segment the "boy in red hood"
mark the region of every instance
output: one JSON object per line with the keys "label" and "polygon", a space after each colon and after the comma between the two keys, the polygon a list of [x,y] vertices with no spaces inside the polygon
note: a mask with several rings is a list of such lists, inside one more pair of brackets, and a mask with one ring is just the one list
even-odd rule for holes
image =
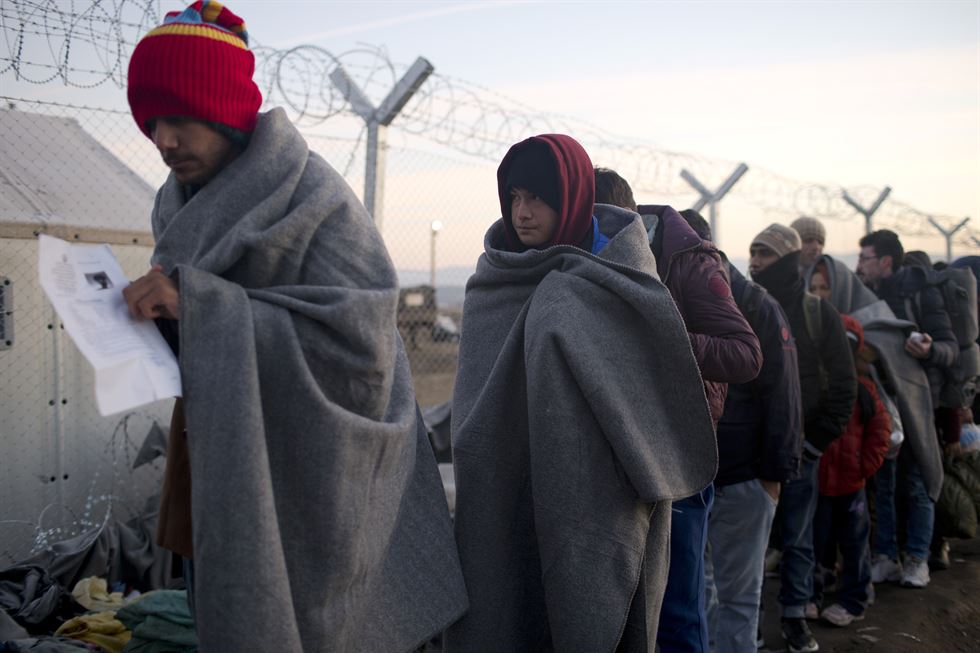
{"label": "boy in red hood", "polygon": [[457,493],[455,530],[470,603],[469,612],[445,634],[446,653],[493,651],[650,651],[655,647],[658,617],[668,574],[671,500],[694,495],[711,482],[718,464],[710,413],[686,327],[666,287],[661,283],[642,221],[635,212],[594,203],[595,192],[592,163],[582,146],[568,136],[547,133],[515,144],[503,159],[497,174],[502,218],[488,229],[476,271],[467,284],[457,377],[452,406],[452,437]]}
{"label": "boy in red hood", "polygon": [[[814,556],[817,561],[825,560],[828,546],[839,545],[843,564],[840,586],[836,594],[836,602],[820,612],[821,618],[837,626],[846,626],[864,617],[871,577],[869,558],[869,537],[870,527],[865,490],[866,479],[874,475],[882,464],[889,447],[891,420],[879,396],[875,382],[870,378],[868,364],[860,355],[865,350],[863,329],[858,321],[849,315],[841,315],[853,351],[858,380],[858,397],[843,435],[828,446],[821,459],[819,469],[819,496],[814,522]],[[814,574],[814,603],[819,607],[823,597],[823,572],[818,566]]]}

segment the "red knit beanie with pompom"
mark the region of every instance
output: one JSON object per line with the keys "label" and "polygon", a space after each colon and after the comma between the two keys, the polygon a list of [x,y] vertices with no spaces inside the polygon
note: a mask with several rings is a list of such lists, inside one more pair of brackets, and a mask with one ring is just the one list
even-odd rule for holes
{"label": "red knit beanie with pompom", "polygon": [[254,131],[262,96],[252,78],[255,66],[254,56],[247,46],[248,37],[244,21],[218,2],[199,0],[183,11],[168,13],[162,24],[149,32],[137,45],[131,57],[128,72],[128,99],[134,119],[142,132],[152,138],[149,126],[150,120],[161,117],[183,117],[219,123],[247,133]]}

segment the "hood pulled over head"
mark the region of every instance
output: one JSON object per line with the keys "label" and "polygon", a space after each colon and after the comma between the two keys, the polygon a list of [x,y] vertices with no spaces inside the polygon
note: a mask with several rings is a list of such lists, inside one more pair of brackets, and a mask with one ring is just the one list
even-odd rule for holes
{"label": "hood pulled over head", "polygon": [[519,239],[513,224],[511,212],[511,190],[517,186],[533,192],[558,213],[559,224],[548,246],[561,244],[579,246],[591,235],[595,188],[593,164],[583,147],[572,137],[560,134],[541,134],[512,145],[497,170],[498,193],[508,249],[520,252],[526,249]]}

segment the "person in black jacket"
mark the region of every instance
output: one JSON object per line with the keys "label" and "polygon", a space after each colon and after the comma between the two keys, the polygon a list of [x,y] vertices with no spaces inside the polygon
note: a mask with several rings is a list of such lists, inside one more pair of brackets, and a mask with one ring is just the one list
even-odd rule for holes
{"label": "person in black jacket", "polygon": [[796,344],[804,415],[804,438],[803,460],[799,477],[784,484],[782,492],[782,509],[778,516],[783,548],[779,601],[782,607],[782,631],[791,653],[813,652],[819,648],[805,621],[806,607],[812,593],[812,575],[814,564],[812,525],[818,495],[817,480],[818,463],[822,451],[843,432],[850,417],[857,394],[857,381],[850,347],[839,315],[830,303],[806,292],[799,269],[801,242],[798,233],[785,225],[772,224],[756,236],[750,246],[750,272],[754,281],[765,287],[785,311]]}
{"label": "person in black jacket", "polygon": [[[863,282],[887,303],[897,318],[914,322],[918,328],[906,339],[905,352],[920,361],[928,375],[934,407],[937,403],[944,369],[955,362],[959,349],[940,291],[929,283],[929,272],[919,265],[903,266],[904,249],[897,235],[890,230],[879,230],[865,236],[859,241],[861,249],[856,272]],[[893,503],[883,504],[879,490],[879,516],[874,545],[872,580],[878,582],[899,580],[904,587],[923,588],[930,582],[928,563],[934,525],[934,505],[927,492],[919,466],[910,447],[903,447],[898,462],[903,474],[901,489],[907,497],[906,559],[904,564],[899,562]],[[886,461],[876,476],[876,484],[895,487],[896,461]],[[894,496],[894,492],[886,492],[884,496]]]}
{"label": "person in black jacket", "polygon": [[[757,378],[747,383],[731,384],[718,427],[719,467],[715,481],[716,493],[708,524],[709,555],[708,560],[709,605],[708,613],[711,647],[716,653],[735,653],[755,650],[765,552],[782,482],[788,481],[798,473],[802,444],[802,408],[796,350],[786,317],[778,302],[762,287],[748,280],[725,259],[724,264],[731,280],[732,296],[761,343],[764,362]],[[696,211],[686,210],[680,213],[702,239],[711,240],[710,227]]]}

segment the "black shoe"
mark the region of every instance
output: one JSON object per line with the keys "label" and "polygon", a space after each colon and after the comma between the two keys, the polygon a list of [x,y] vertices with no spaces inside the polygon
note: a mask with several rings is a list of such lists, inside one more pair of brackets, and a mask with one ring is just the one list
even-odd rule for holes
{"label": "black shoe", "polygon": [[950,551],[949,545],[946,540],[942,540],[940,546],[935,550],[931,552],[928,562],[929,569],[933,571],[945,570],[949,569],[950,565],[949,551]]}
{"label": "black shoe", "polygon": [[819,650],[819,646],[812,634],[804,618],[782,618],[782,634],[787,643],[789,652],[792,653],[812,653]]}

